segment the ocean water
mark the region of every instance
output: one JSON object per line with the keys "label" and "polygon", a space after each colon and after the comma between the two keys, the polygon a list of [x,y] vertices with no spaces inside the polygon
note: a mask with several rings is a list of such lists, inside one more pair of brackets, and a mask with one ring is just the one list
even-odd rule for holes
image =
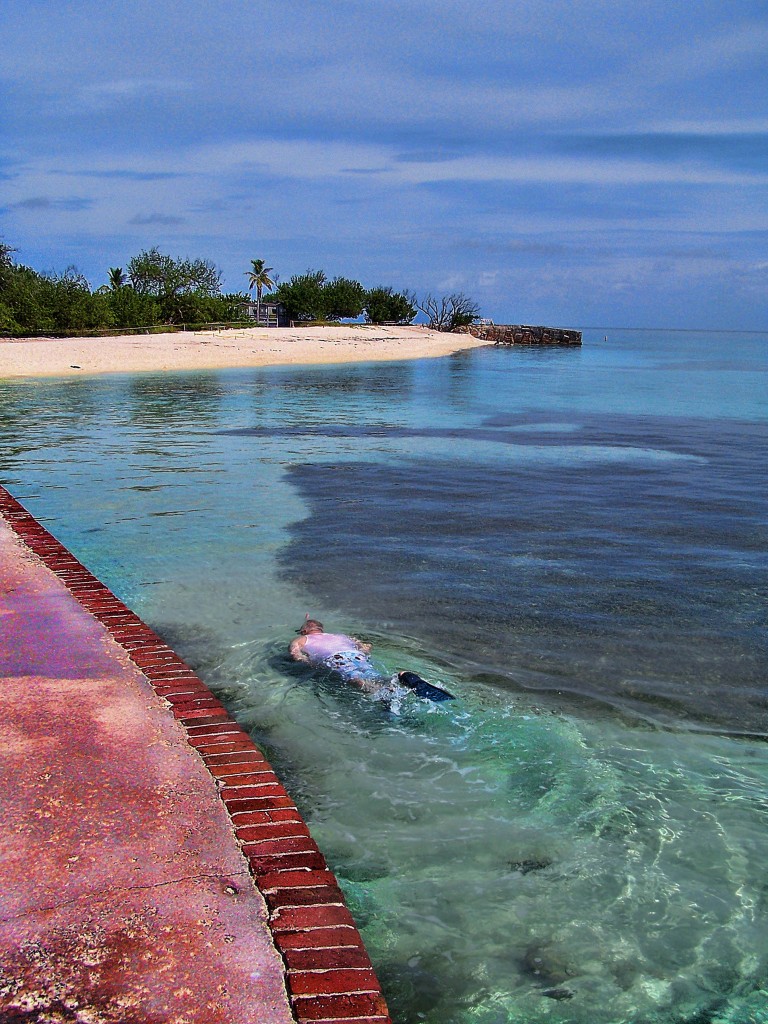
{"label": "ocean water", "polygon": [[[442,359],[388,364],[0,382],[0,479],[57,537],[188,659],[262,745],[302,810],[346,893],[398,1024],[682,1024],[768,1022],[768,701],[766,623],[768,334],[586,331],[583,349],[482,349]],[[457,701],[437,706],[408,697],[391,707],[290,663],[285,650],[305,612],[371,641],[383,673],[407,666],[456,693]]]}

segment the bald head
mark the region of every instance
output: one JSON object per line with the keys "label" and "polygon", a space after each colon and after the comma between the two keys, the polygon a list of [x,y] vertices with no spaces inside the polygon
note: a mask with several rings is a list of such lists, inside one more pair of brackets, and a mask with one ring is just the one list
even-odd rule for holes
{"label": "bald head", "polygon": [[322,623],[317,620],[307,617],[301,628],[297,632],[302,635],[307,635],[315,633],[321,633],[324,631]]}

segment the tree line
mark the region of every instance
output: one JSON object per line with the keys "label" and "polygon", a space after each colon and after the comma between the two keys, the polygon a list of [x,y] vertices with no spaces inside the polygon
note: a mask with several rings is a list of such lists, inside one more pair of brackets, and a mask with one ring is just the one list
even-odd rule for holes
{"label": "tree line", "polygon": [[[249,295],[245,292],[223,293],[220,272],[210,260],[173,258],[154,247],[132,257],[125,270],[121,267],[109,268],[108,283],[92,290],[86,278],[72,265],[61,273],[41,273],[14,260],[14,249],[0,242],[0,334],[12,335],[155,327],[161,325],[201,326],[206,324],[248,322]],[[366,290],[360,282],[340,276],[329,280],[322,270],[310,270],[281,284],[271,278],[272,269],[262,260],[253,260],[247,274],[249,291],[257,293],[257,307],[268,301],[281,303],[288,319],[297,322],[357,320],[363,317],[370,323],[410,324],[420,311],[435,330],[453,330],[467,325],[479,316],[478,306],[463,294],[419,299],[414,295],[381,285]]]}
{"label": "tree line", "polygon": [[292,276],[289,281],[278,285],[272,295],[264,297],[281,303],[290,319],[296,321],[356,319],[363,315],[369,323],[410,324],[420,311],[426,318],[428,326],[439,331],[452,331],[469,325],[479,317],[479,306],[461,292],[436,298],[430,294],[421,299],[411,292],[397,292],[390,287],[379,286],[366,290],[358,281],[342,277],[329,280],[322,270],[309,270],[305,274]]}
{"label": "tree line", "polygon": [[0,333],[11,334],[55,333],[118,328],[145,328],[165,324],[198,324],[235,321],[243,317],[242,302],[248,297],[242,294],[222,294],[221,274],[211,262],[206,260],[176,259],[161,253],[155,248],[140,253],[130,261],[126,271],[119,267],[109,268],[109,283],[92,290],[86,278],[72,265],[60,273],[42,273],[14,261],[11,247],[0,242]]}

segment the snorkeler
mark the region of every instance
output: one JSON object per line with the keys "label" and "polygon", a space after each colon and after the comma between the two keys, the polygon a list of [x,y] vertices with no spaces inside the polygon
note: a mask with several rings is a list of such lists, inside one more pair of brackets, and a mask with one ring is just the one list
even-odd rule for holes
{"label": "snorkeler", "polygon": [[293,660],[303,662],[317,667],[321,666],[339,673],[347,681],[369,692],[375,691],[382,682],[382,678],[371,663],[368,657],[372,646],[345,634],[326,633],[321,622],[307,616],[304,623],[297,632],[299,636],[291,642],[289,652]]}
{"label": "snorkeler", "polygon": [[298,636],[290,643],[289,652],[293,660],[324,668],[339,674],[344,680],[369,693],[380,695],[388,690],[392,692],[395,685],[410,689],[417,695],[437,702],[454,699],[452,694],[429,683],[412,671],[400,671],[391,679],[384,677],[369,660],[371,645],[345,634],[325,633],[322,623],[307,616],[303,625],[297,630]]}

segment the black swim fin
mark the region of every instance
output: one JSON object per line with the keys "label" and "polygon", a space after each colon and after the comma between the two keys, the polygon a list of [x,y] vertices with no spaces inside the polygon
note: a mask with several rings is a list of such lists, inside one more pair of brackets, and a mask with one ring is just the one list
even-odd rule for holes
{"label": "black swim fin", "polygon": [[457,699],[447,691],[428,682],[413,672],[409,671],[403,671],[398,673],[398,679],[401,684],[410,689],[419,697],[429,699],[435,702],[440,702],[448,700]]}

